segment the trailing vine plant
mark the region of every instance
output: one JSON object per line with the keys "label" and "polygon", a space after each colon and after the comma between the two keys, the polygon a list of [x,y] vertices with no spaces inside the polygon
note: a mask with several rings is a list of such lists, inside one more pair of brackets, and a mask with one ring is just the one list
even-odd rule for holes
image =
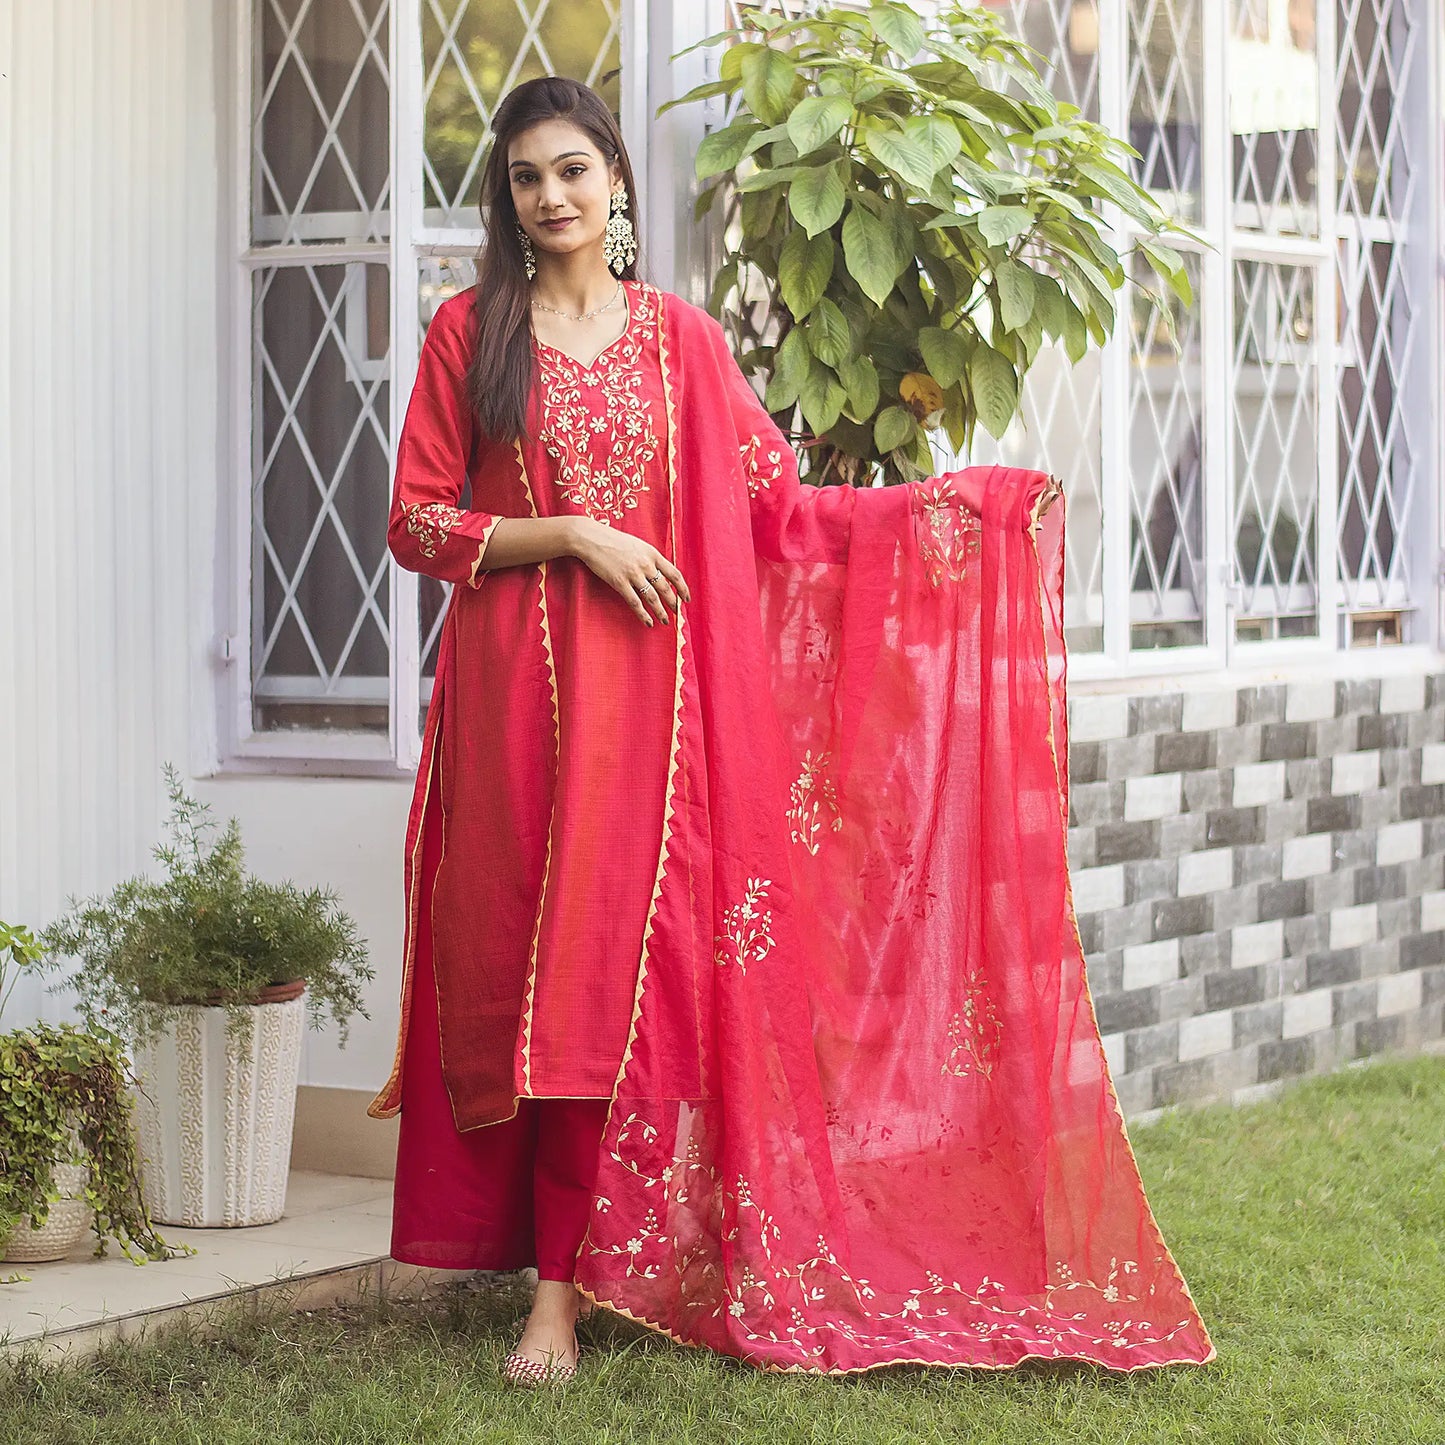
{"label": "trailing vine plant", "polygon": [[[105,1255],[108,1236],[113,1236],[133,1264],[197,1253],[191,1245],[169,1245],[154,1228],[142,1198],[139,1165],[135,1151],[128,1075],[121,1041],[108,1031],[87,1032],[65,1022],[57,1026],[42,1023],[0,1034],[0,1244],[29,1214],[33,1230],[46,1224],[57,1187],[53,1173],[57,1163],[86,1164],[88,1174],[81,1195],[93,1210],[92,1227],[98,1237],[94,1254]],[[45,950],[29,929],[0,922],[0,1012],[22,972],[40,969]],[[24,1273],[0,1277],[0,1284],[27,1279]]]}
{"label": "trailing vine plant", "polygon": [[1028,48],[980,6],[945,0],[930,19],[897,2],[864,8],[820,7],[798,19],[746,7],[740,25],[699,42],[722,49],[718,77],[661,108],[722,96],[733,109],[731,122],[704,138],[697,155],[698,220],[736,194],[737,214],[724,239],[727,254],[709,297],[709,310],[732,323],[744,371],[766,376],[765,406],[801,446],[804,474],[827,483],[907,480],[935,470],[928,435],[942,431],[957,451],[969,447],[978,425],[1000,438],[1019,412],[1021,382],[1048,339],[1062,345],[1073,363],[1109,336],[1116,320],[1115,294],[1125,283],[1125,259],[1110,241],[1109,207],[1140,233],[1135,247],[1184,305],[1192,299],[1183,259],[1161,236],[1193,233],[1170,218],[1127,169],[1135,151],[1045,88]]}

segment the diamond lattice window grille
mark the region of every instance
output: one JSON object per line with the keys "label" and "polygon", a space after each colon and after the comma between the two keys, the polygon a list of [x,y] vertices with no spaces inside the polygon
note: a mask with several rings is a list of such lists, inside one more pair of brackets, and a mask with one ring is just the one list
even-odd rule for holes
{"label": "diamond lattice window grille", "polygon": [[[469,256],[434,256],[420,261],[418,281],[418,339],[419,345],[442,302],[476,283],[475,261]],[[420,673],[422,680],[421,697],[423,712],[430,697],[432,680],[435,674],[440,636],[447,606],[450,600],[452,584],[420,573],[417,578]],[[463,485],[459,506],[470,506],[470,485],[468,481]]]}
{"label": "diamond lattice window grille", "polygon": [[1319,235],[1319,201],[1315,181],[1321,124],[1319,69],[1316,46],[1316,0],[1297,0],[1285,6],[1270,0],[1231,0],[1231,30],[1227,56],[1230,124],[1233,144],[1233,219],[1237,228],[1271,234],[1313,237]]}
{"label": "diamond lattice window grille", "polygon": [[1234,456],[1233,561],[1237,585],[1237,633],[1242,637],[1306,636],[1317,633],[1317,503],[1318,499],[1317,386],[1317,345],[1314,333],[1314,268],[1308,265],[1236,259],[1234,266]]}
{"label": "diamond lattice window grille", "polygon": [[1417,205],[1416,138],[1403,118],[1412,112],[1417,47],[1423,43],[1423,11],[1405,0],[1339,0],[1336,140],[1339,155],[1337,273],[1341,302],[1339,374],[1336,396],[1339,443],[1338,561],[1345,606],[1351,611],[1408,607],[1413,599],[1410,554],[1405,535],[1421,462],[1412,416],[1404,403],[1408,379],[1419,362],[1421,326],[1409,285],[1411,250],[1408,227]]}
{"label": "diamond lattice window grille", "polygon": [[1188,222],[1199,220],[1202,189],[1203,46],[1201,0],[1128,0],[1128,89],[1129,139],[1142,158],[1134,163],[1135,179],[1152,191],[1160,204]]}
{"label": "diamond lattice window grille", "polygon": [[389,64],[388,37],[389,0],[254,0],[259,72],[255,75],[252,138],[252,235],[257,244],[385,240],[390,230]]}
{"label": "diamond lattice window grille", "polygon": [[620,0],[421,0],[425,119],[422,158],[426,225],[444,229],[475,228],[478,179],[490,133],[490,119],[499,100],[519,83],[544,74],[570,75],[597,89],[615,113],[620,106]]}
{"label": "diamond lattice window grille", "polygon": [[386,266],[359,263],[260,267],[253,275],[255,442],[252,496],[253,696],[257,729],[306,724],[386,729],[388,716],[390,631],[387,607],[386,508],[377,504],[388,491],[389,275]]}
{"label": "diamond lattice window grille", "polygon": [[[1204,643],[1205,574],[1203,544],[1204,468],[1201,347],[1204,292],[1200,257],[1186,254],[1185,259],[1195,296],[1187,309],[1140,257],[1133,261],[1130,293],[1132,322],[1130,340],[1129,435],[1131,644],[1135,647],[1164,647]],[[1147,291],[1168,304],[1167,318],[1148,300]]]}

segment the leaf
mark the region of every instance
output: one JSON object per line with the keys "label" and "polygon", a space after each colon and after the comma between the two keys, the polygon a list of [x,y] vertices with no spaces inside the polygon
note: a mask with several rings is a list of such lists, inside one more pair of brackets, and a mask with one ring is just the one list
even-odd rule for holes
{"label": "leaf", "polygon": [[722,80],[736,82],[742,80],[744,63],[753,55],[762,51],[766,48],[758,41],[741,41],[728,46],[723,51],[719,64],[719,75]]}
{"label": "leaf", "polygon": [[986,344],[977,346],[969,361],[968,376],[978,417],[990,434],[999,439],[1003,437],[1015,415],[1018,400],[1017,381],[1012,364],[996,350]]}
{"label": "leaf", "polygon": [[847,96],[833,94],[809,96],[800,102],[787,119],[787,132],[800,157],[805,156],[833,139],[844,126],[852,113],[852,104]]}
{"label": "leaf", "polygon": [[924,46],[925,30],[918,16],[903,5],[876,5],[866,14],[876,36],[905,59],[911,59]]}
{"label": "leaf", "polygon": [[814,362],[801,388],[800,399],[805,419],[816,437],[829,430],[837,420],[848,396],[834,373],[820,362]]}
{"label": "leaf", "polygon": [[830,228],[842,213],[845,197],[844,187],[837,162],[822,166],[804,168],[788,190],[788,205],[793,216],[811,237]]}
{"label": "leaf", "polygon": [[699,178],[705,178],[720,172],[733,170],[742,158],[752,138],[762,128],[754,120],[740,121],[705,136],[698,148],[695,164],[696,173]]}
{"label": "leaf", "polygon": [[1063,335],[1067,355],[1072,363],[1077,364],[1087,351],[1089,338],[1087,325],[1082,312],[1071,298],[1065,297],[1065,321]]}
{"label": "leaf", "polygon": [[1034,306],[1034,280],[1032,271],[1018,261],[1005,261],[996,268],[995,276],[999,291],[1001,306],[1001,319],[1006,329],[1015,330],[1024,325],[1032,314]]}
{"label": "leaf", "polygon": [[855,203],[850,209],[842,228],[843,249],[848,270],[863,291],[876,305],[881,306],[891,293],[900,269],[895,263],[894,247],[887,226],[862,206]]}
{"label": "leaf", "polygon": [[785,241],[779,259],[778,276],[784,302],[795,319],[801,320],[808,315],[824,292],[833,272],[836,248],[832,236],[826,231],[811,237],[802,229],[791,229]]}
{"label": "leaf", "polygon": [[786,166],[775,168],[758,170],[739,181],[736,188],[740,194],[748,194],[789,183],[799,176],[803,168],[795,166]]}
{"label": "leaf", "polygon": [[874,424],[874,442],[879,453],[888,453],[902,445],[911,437],[916,424],[914,417],[907,408],[894,404],[880,413]]}
{"label": "leaf", "polygon": [[900,379],[899,393],[916,419],[925,426],[934,426],[941,418],[944,405],[944,391],[935,379],[926,373],[909,372]]}
{"label": "leaf", "polygon": [[1059,338],[1063,333],[1065,322],[1065,299],[1061,288],[1056,280],[1050,276],[1034,274],[1035,300],[1034,312],[1044,331],[1054,338]]}
{"label": "leaf", "polygon": [[819,301],[808,324],[808,338],[810,349],[819,360],[832,367],[837,367],[849,353],[851,340],[848,324],[839,308],[832,300],[825,298]]}
{"label": "leaf", "polygon": [[942,387],[948,388],[958,381],[966,369],[970,348],[967,339],[956,330],[933,327],[921,329],[918,339],[922,355],[929,372]]}
{"label": "leaf", "polygon": [[848,407],[853,417],[861,421],[871,416],[877,406],[880,394],[880,385],[877,371],[872,361],[867,356],[848,356],[836,368],[848,394]]}
{"label": "leaf", "polygon": [[770,124],[780,121],[786,112],[796,78],[796,66],[791,58],[777,49],[762,46],[745,58],[742,67],[743,89],[748,106],[756,116]]}
{"label": "leaf", "polygon": [[957,126],[936,114],[911,117],[904,125],[904,131],[908,138],[923,147],[928,154],[933,173],[951,165],[962,149],[962,141]]}
{"label": "leaf", "polygon": [[937,168],[933,163],[931,150],[925,143],[894,128],[875,125],[866,129],[863,134],[864,146],[882,165],[895,172],[911,184],[925,190],[930,188]]}
{"label": "leaf", "polygon": [[988,244],[994,246],[1002,245],[1027,231],[1034,221],[1033,213],[1023,206],[988,206],[975,217],[980,233]]}
{"label": "leaf", "polygon": [[773,354],[773,372],[768,384],[764,405],[771,412],[778,412],[792,406],[797,400],[812,363],[805,336],[800,328],[792,328]]}

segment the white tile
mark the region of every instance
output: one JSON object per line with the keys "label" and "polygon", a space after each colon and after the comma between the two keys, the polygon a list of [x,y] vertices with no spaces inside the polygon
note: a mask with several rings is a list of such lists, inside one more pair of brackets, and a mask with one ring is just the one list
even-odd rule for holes
{"label": "white tile", "polygon": [[1378,934],[1378,918],[1376,904],[1364,904],[1335,910],[1330,912],[1329,946],[1332,950],[1357,946],[1374,941]]}
{"label": "white tile", "polygon": [[1376,861],[1379,866],[1419,859],[1423,851],[1423,824],[1419,819],[1383,826],[1377,831],[1376,848]]}
{"label": "white tile", "polygon": [[1129,700],[1126,694],[1113,695],[1085,695],[1073,697],[1069,706],[1069,736],[1076,741],[1099,741],[1128,736]]}
{"label": "white tile", "polygon": [[1181,855],[1178,860],[1178,876],[1177,891],[1180,896],[1190,896],[1220,891],[1232,887],[1234,863],[1232,850],[1225,848],[1218,848]]}
{"label": "white tile", "polygon": [[1228,1052],[1232,1047],[1233,1036],[1232,1013],[1226,1009],[1182,1019],[1179,1028],[1179,1059],[1183,1061]]}
{"label": "white tile", "polygon": [[1421,928],[1425,933],[1445,929],[1445,890],[1436,890],[1421,895]]}
{"label": "white tile", "polygon": [[1251,807],[1283,799],[1285,794],[1285,764],[1281,761],[1237,766],[1234,770],[1233,785],[1233,806],[1237,808]]}
{"label": "white tile", "polygon": [[1282,875],[1285,881],[1328,873],[1333,867],[1333,839],[1331,834],[1324,833],[1307,835],[1287,840],[1282,845]]}
{"label": "white tile", "polygon": [[1147,775],[1128,778],[1125,784],[1125,819],[1131,821],[1147,820],[1171,816],[1179,812],[1182,794],[1182,776],[1178,773]]}
{"label": "white tile", "polygon": [[1333,999],[1332,990],[1325,988],[1288,996],[1283,999],[1282,1018],[1282,1035],[1287,1038],[1300,1036],[1321,1031],[1331,1026],[1333,1015]]}
{"label": "white tile", "polygon": [[1111,1078],[1116,1078],[1125,1073],[1126,1035],[1121,1032],[1102,1036],[1103,1049]]}
{"label": "white tile", "polygon": [[1285,717],[1288,722],[1325,720],[1335,716],[1335,684],[1331,681],[1314,681],[1290,684],[1287,689]]}
{"label": "white tile", "polygon": [[1382,678],[1380,712],[1386,714],[1421,711],[1425,706],[1426,680],[1423,674]]}
{"label": "white tile", "polygon": [[1179,978],[1180,948],[1177,938],[1158,942],[1130,946],[1123,948],[1123,968],[1122,987],[1127,990],[1152,986]]}
{"label": "white tile", "polygon": [[1232,688],[1208,688],[1184,694],[1181,724],[1181,730],[1186,732],[1211,731],[1236,726],[1238,712],[1237,692]]}
{"label": "white tile", "polygon": [[1412,1012],[1420,1008],[1422,995],[1422,975],[1417,969],[1406,972],[1383,976],[1378,980],[1377,1003],[1377,1014],[1383,1016]]}
{"label": "white tile", "polygon": [[1445,782],[1445,743],[1426,744],[1422,749],[1422,783],[1429,785]]}
{"label": "white tile", "polygon": [[1237,927],[1231,933],[1231,966],[1235,968],[1249,967],[1282,959],[1284,946],[1282,919]]}
{"label": "white tile", "polygon": [[1357,793],[1378,788],[1380,784],[1380,756],[1378,751],[1337,754],[1331,761],[1331,791],[1335,795]]}
{"label": "white tile", "polygon": [[1101,867],[1073,870],[1070,875],[1075,911],[1081,915],[1123,906],[1125,898],[1125,877],[1122,863]]}

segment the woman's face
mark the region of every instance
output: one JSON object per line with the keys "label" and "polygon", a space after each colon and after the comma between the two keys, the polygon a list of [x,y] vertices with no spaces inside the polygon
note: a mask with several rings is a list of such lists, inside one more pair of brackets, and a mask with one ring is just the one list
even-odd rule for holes
{"label": "woman's face", "polygon": [[561,256],[594,246],[599,254],[609,214],[611,192],[621,184],[619,167],[610,166],[590,137],[570,121],[550,118],[513,138],[508,151],[509,178],[512,200],[519,221],[537,251]]}

